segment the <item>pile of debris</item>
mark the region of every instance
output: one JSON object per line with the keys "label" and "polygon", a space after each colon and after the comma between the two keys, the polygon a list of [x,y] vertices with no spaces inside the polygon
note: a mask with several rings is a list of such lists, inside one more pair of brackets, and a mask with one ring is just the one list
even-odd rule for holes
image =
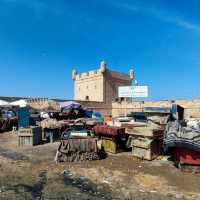
{"label": "pile of debris", "polygon": [[130,127],[126,129],[126,133],[129,135],[127,143],[127,147],[131,148],[132,150],[132,155],[139,158],[148,160],[152,160],[161,155],[162,151],[162,146],[163,136],[164,130],[156,125],[151,123],[147,123],[146,126],[135,127],[131,128]]}
{"label": "pile of debris", "polygon": [[166,153],[170,153],[173,157],[176,165],[178,165],[181,169],[183,165],[200,165],[200,123],[196,123],[194,126],[190,126],[190,123],[188,123],[176,120],[176,121],[171,122],[167,125],[164,138],[164,149]]}
{"label": "pile of debris", "polygon": [[98,140],[97,138],[87,137],[83,137],[73,136],[66,139],[63,139],[60,144],[58,150],[56,154],[55,161],[60,162],[66,162],[64,161],[70,162],[83,161],[90,160],[88,161],[95,160],[99,160],[103,158],[105,156],[100,149],[99,149],[97,144]]}

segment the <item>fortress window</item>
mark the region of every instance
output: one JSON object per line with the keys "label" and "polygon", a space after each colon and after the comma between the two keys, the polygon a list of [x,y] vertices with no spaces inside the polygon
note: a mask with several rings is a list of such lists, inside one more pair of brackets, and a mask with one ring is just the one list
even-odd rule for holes
{"label": "fortress window", "polygon": [[85,100],[89,100],[89,96],[87,96],[86,95]]}

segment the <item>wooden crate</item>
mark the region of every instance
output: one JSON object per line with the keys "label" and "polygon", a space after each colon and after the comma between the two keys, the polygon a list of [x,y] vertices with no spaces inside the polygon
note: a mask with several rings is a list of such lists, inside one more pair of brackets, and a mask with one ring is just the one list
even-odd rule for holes
{"label": "wooden crate", "polygon": [[151,127],[135,127],[133,128],[126,128],[126,134],[136,136],[151,137],[156,137],[163,136],[164,130],[165,129],[155,129]]}
{"label": "wooden crate", "polygon": [[161,155],[162,149],[162,141],[164,141],[160,138],[155,139],[143,138],[144,139],[139,138],[135,138],[133,142],[132,143],[132,155],[139,158],[147,160],[152,160]]}
{"label": "wooden crate", "polygon": [[22,146],[27,145],[32,146],[40,144],[42,140],[42,128],[40,127],[31,127],[29,128],[19,128],[18,133],[18,146]]}

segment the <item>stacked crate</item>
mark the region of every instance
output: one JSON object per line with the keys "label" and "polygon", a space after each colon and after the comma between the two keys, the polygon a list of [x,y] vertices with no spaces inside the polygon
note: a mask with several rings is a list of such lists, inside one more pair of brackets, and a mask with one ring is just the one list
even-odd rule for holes
{"label": "stacked crate", "polygon": [[128,146],[132,148],[132,152],[133,156],[137,157],[141,159],[150,160],[152,160],[161,155],[162,150],[163,138],[163,130],[161,129],[153,129],[150,127],[136,127],[134,128],[128,128],[126,129],[126,133],[129,134],[128,145]]}
{"label": "stacked crate", "polygon": [[18,146],[23,146],[25,145],[32,146],[40,144],[42,141],[42,128],[38,126],[31,126],[33,127],[25,128],[19,128],[18,133]]}
{"label": "stacked crate", "polygon": [[98,125],[94,127],[95,134],[101,139],[101,144],[105,151],[111,153],[115,154],[125,149],[126,137],[125,133],[125,129],[120,127],[113,127],[105,125]]}

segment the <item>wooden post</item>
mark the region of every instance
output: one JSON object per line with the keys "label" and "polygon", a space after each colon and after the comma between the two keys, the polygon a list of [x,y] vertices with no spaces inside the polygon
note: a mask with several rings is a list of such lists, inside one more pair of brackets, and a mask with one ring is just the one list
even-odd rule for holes
{"label": "wooden post", "polygon": [[125,118],[127,115],[127,98],[125,96]]}

